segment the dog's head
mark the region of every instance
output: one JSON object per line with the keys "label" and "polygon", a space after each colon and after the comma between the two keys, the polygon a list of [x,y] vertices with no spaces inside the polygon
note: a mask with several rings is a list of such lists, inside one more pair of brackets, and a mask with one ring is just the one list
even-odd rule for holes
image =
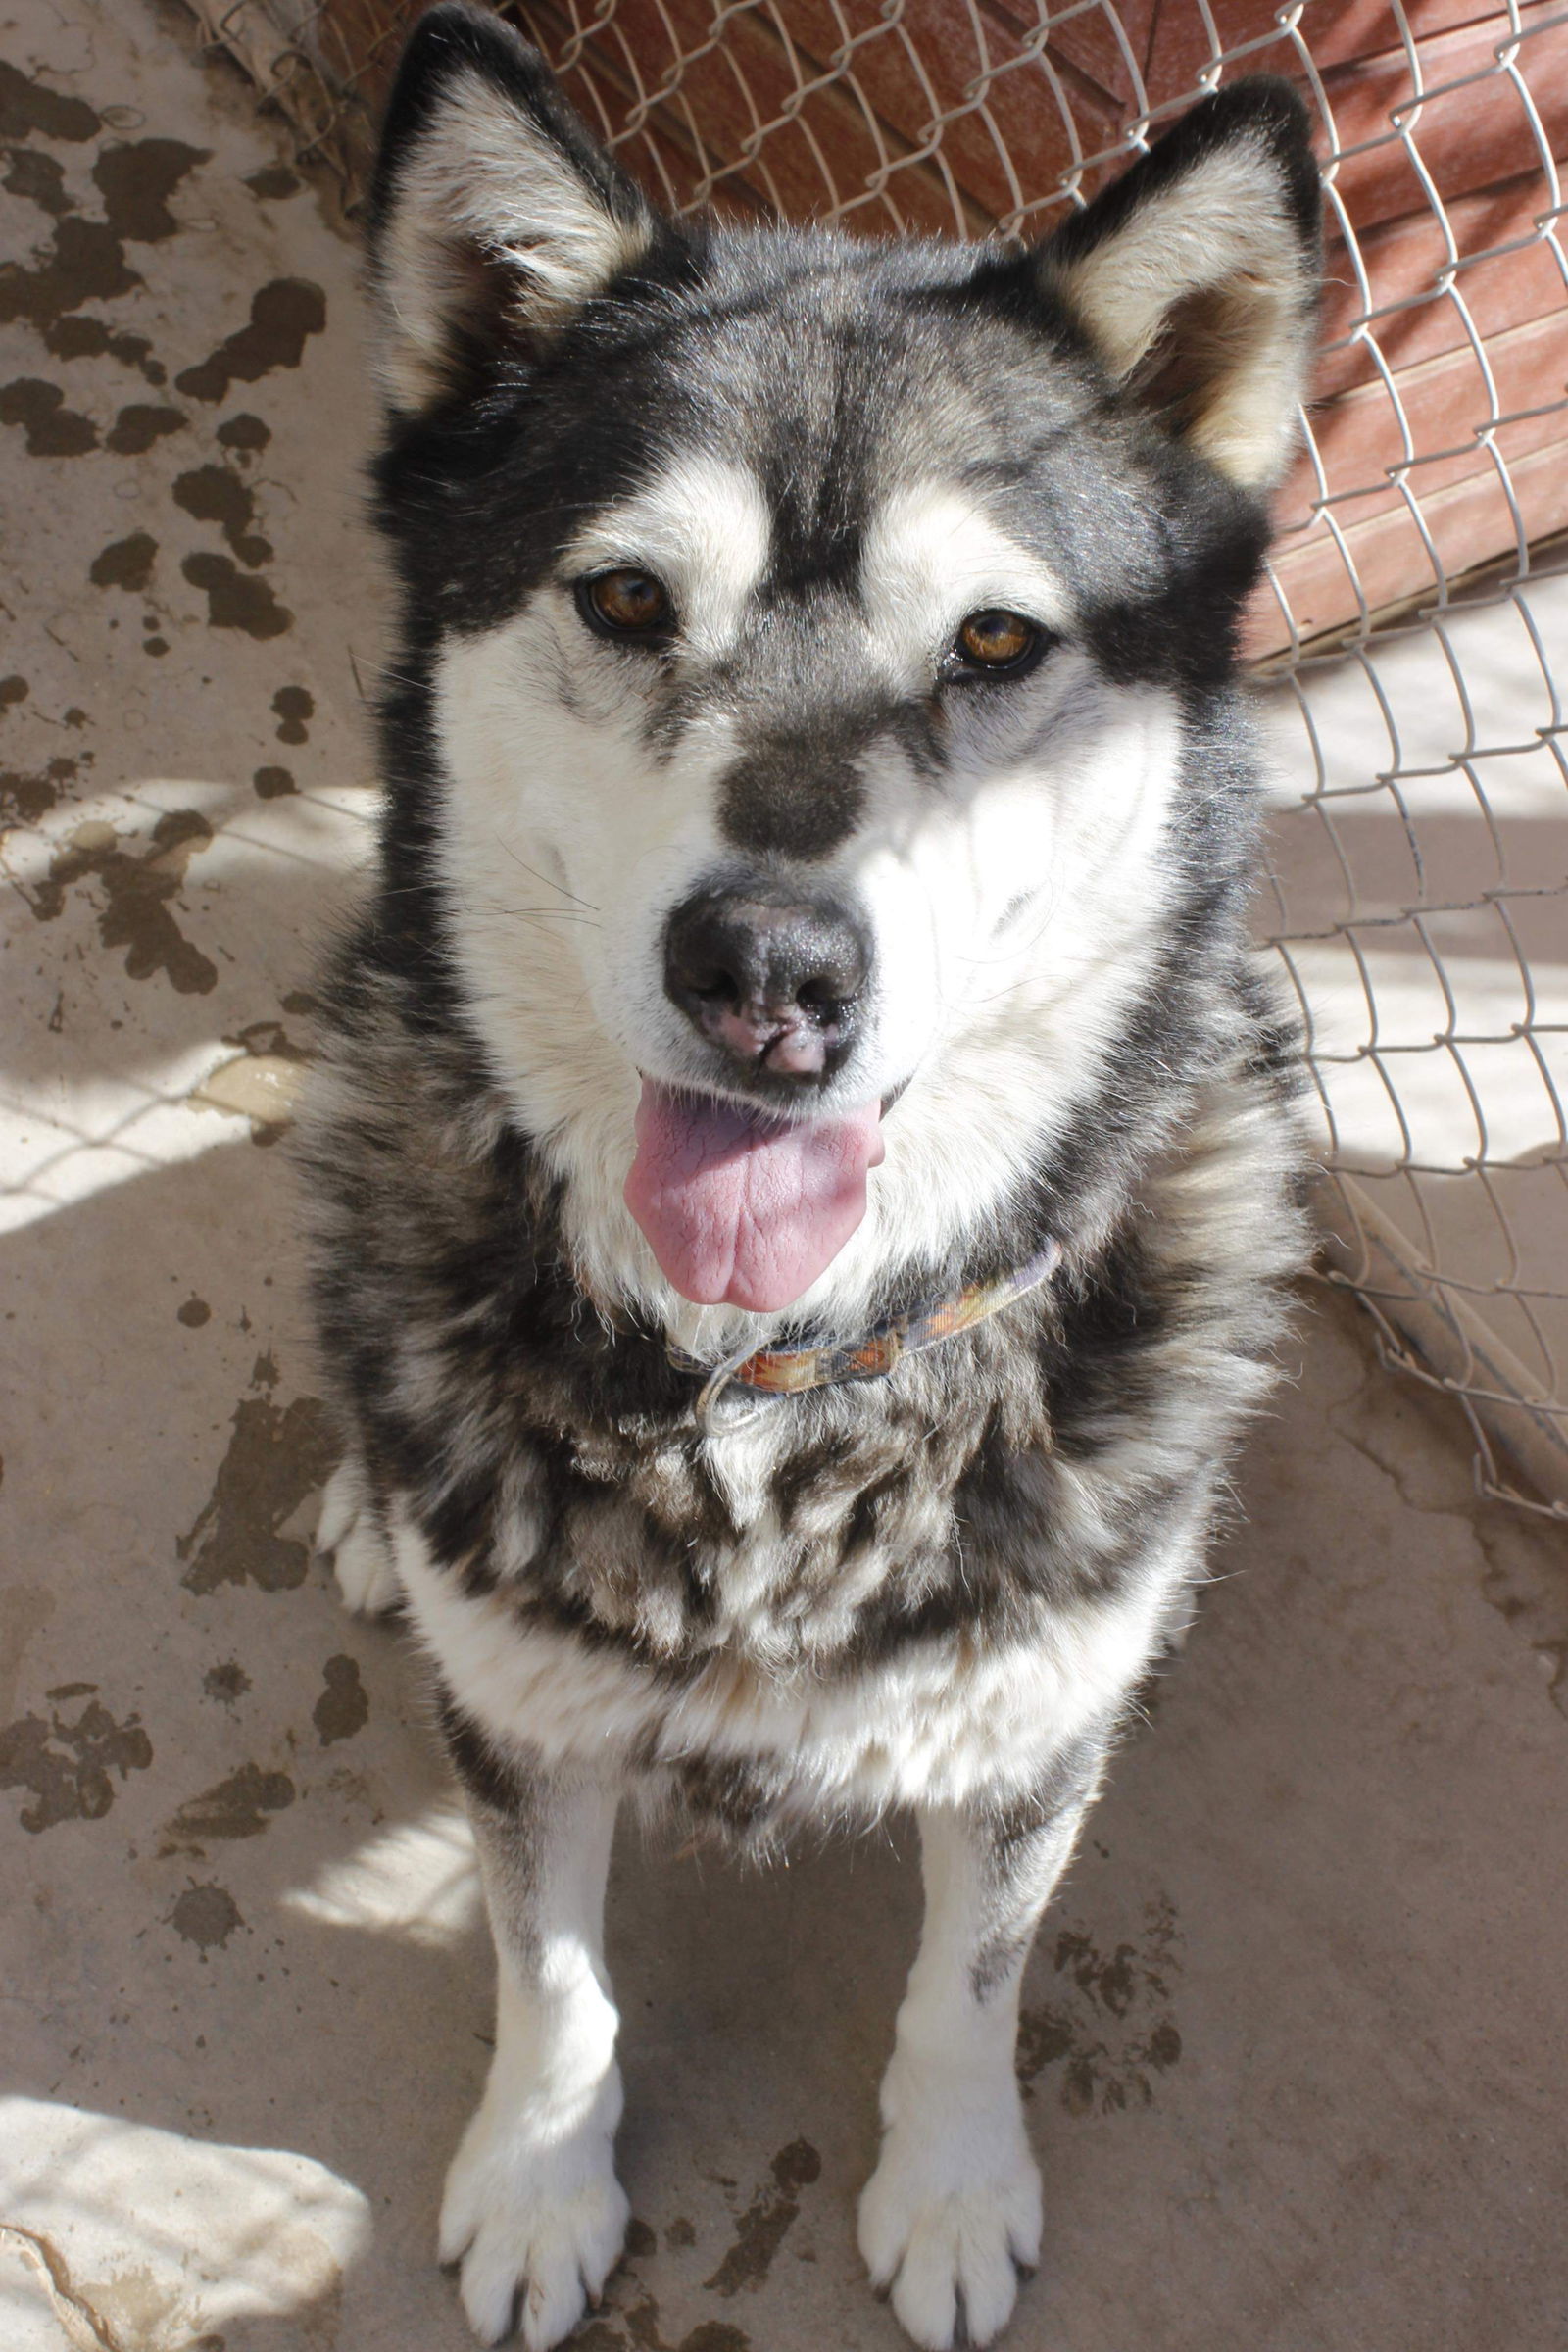
{"label": "dog's head", "polygon": [[[696,227],[663,220],[583,130],[537,56],[492,19],[442,6],[414,34],[391,104],[373,202],[372,270],[390,431],[378,482],[405,587],[407,653],[428,740],[394,784],[393,821],[432,844],[443,943],[498,1075],[568,1181],[582,1250],[606,1285],[660,1297],[655,1261],[682,1297],[769,1312],[892,1254],[942,1256],[960,1196],[969,1219],[1004,1195],[1040,1135],[1070,1114],[1150,965],[1184,880],[1168,842],[1184,784],[1183,742],[1231,677],[1239,610],[1262,559],[1265,493],[1287,460],[1308,353],[1317,266],[1317,187],[1300,106],[1281,83],[1244,82],[1204,102],[1107,191],[1038,249],[853,242],[821,233]],[[870,1227],[852,1246],[893,1103]]]}

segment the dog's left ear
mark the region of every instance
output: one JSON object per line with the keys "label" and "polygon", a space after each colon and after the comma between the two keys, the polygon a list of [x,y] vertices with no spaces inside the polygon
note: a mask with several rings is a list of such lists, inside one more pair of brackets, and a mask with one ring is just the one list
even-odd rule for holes
{"label": "dog's left ear", "polygon": [[1042,282],[1063,302],[1115,382],[1224,473],[1251,490],[1265,489],[1280,479],[1292,452],[1297,409],[1307,385],[1320,279],[1320,186],[1305,109],[1287,82],[1260,77],[1237,82],[1201,102],[1125,174],[1065,223],[1037,253]]}
{"label": "dog's left ear", "polygon": [[526,357],[617,275],[641,261],[660,232],[670,234],[636,186],[590,136],[537,51],[495,17],[450,0],[421,18],[406,46],[386,113],[369,210],[370,283],[379,325],[378,368],[391,408],[408,415],[424,411],[502,356]]}

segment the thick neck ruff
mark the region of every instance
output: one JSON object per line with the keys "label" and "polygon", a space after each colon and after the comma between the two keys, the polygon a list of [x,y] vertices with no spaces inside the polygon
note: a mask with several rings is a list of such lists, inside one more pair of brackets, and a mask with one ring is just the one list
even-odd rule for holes
{"label": "thick neck ruff", "polygon": [[885,1318],[856,1345],[759,1349],[710,1367],[669,1342],[666,1349],[671,1365],[704,1380],[693,1409],[703,1425],[732,1382],[770,1395],[792,1395],[831,1385],[886,1377],[906,1355],[924,1350],[985,1321],[1040,1286],[1054,1270],[1061,1256],[1060,1245],[1053,1240],[1020,1267],[937,1302]]}

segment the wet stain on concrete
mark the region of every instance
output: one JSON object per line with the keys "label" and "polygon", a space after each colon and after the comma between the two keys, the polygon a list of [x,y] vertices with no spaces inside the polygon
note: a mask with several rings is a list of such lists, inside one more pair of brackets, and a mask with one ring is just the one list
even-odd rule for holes
{"label": "wet stain on concrete", "polygon": [[91,174],[103,198],[108,223],[118,236],[133,242],[156,243],[176,234],[181,224],[169,210],[167,200],[193,170],[210,159],[210,152],[163,136],[109,146],[94,162]]}
{"label": "wet stain on concrete", "polygon": [[745,2331],[728,2322],[703,2321],[674,2345],[662,2336],[658,2301],[644,2289],[623,2311],[591,2319],[570,2339],[575,2352],[751,2352],[751,2339]]}
{"label": "wet stain on concrete", "polygon": [[322,1746],[356,1736],[365,1726],[369,1716],[369,1699],[363,1686],[358,1661],[344,1652],[326,1659],[323,1672],[325,1686],[313,1710],[313,1718]]}
{"label": "wet stain on concrete", "polygon": [[735,2241],[711,2276],[704,2283],[708,2289],[730,2296],[743,2287],[756,2290],[765,2281],[774,2256],[800,2211],[800,2190],[817,2180],[821,2169],[819,2153],[802,2137],[783,2147],[772,2160],[769,2180],[760,2185],[745,2213],[737,2220]]}
{"label": "wet stain on concrete", "polygon": [[79,98],[59,93],[25,75],[10,62],[0,60],[0,138],[24,138],[34,131],[54,140],[80,144],[94,137],[101,127],[101,119],[94,109]]}
{"label": "wet stain on concrete", "polygon": [[31,268],[13,261],[0,266],[0,324],[24,318],[43,329],[88,302],[115,299],[143,282],[125,261],[123,243],[107,222],[92,221],[73,213],[58,220],[49,248]]}
{"label": "wet stain on concrete", "polygon": [[1078,1986],[1114,2018],[1123,2018],[1146,1984],[1163,1995],[1167,1987],[1149,1970],[1132,1944],[1121,1942],[1108,1958],[1101,1954],[1085,1933],[1064,1929],[1058,1936],[1054,1964],[1058,1973],[1068,1969]]}
{"label": "wet stain on concrete", "polygon": [[673,2251],[691,2247],[696,2243],[696,2232],[692,2221],[687,2216],[677,2216],[668,2226],[663,2233],[666,2248]]}
{"label": "wet stain on concrete", "polygon": [[74,210],[74,200],[65,192],[63,168],[57,159],[39,150],[17,147],[7,150],[7,167],[2,185],[12,193],[57,219]]}
{"label": "wet stain on concrete", "polygon": [[[20,1810],[21,1827],[35,1835],[69,1820],[99,1820],[111,1810],[116,1791],[112,1776],[117,1770],[122,1783],[132,1771],[146,1770],[153,1761],[153,1746],[135,1712],[119,1723],[97,1696],[98,1685],[73,1682],[54,1688],[46,1695],[52,1706],[48,1719],[30,1713],[0,1731],[0,1788],[25,1788],[34,1801]],[[72,1703],[84,1698],[89,1702],[72,1717]]]}
{"label": "wet stain on concrete", "polygon": [[285,166],[274,165],[265,167],[246,176],[243,184],[259,199],[267,201],[282,201],[299,192],[303,184],[299,176]]}
{"label": "wet stain on concrete", "polygon": [[203,1327],[210,1321],[212,1311],[209,1303],[195,1295],[183,1302],[176,1311],[176,1319],[187,1328],[196,1329]]}
{"label": "wet stain on concrete", "polygon": [[[1108,1956],[1102,1954],[1086,1933],[1068,1928],[1059,1933],[1054,1955],[1055,1973],[1067,1977],[1082,1998],[1066,2005],[1026,2006],[1021,2016],[1016,2065],[1027,2097],[1037,2078],[1049,2067],[1062,2063],[1061,2103],[1071,2114],[1107,2113],[1152,2103],[1154,2079],[1181,2061],[1183,2044],[1171,2008],[1171,1983],[1178,1970],[1176,1920],[1172,1906],[1162,1898],[1146,1905],[1144,1932],[1137,1944],[1119,1943]],[[1128,2027],[1119,2036],[1110,2034],[1106,2023]]]}
{"label": "wet stain on concrete", "polygon": [[270,707],[279,721],[276,731],[277,739],[290,746],[302,745],[308,741],[308,721],[314,717],[316,709],[313,696],[303,686],[287,685],[275,692]]}
{"label": "wet stain on concrete", "polygon": [[58,803],[63,786],[79,771],[75,759],[61,756],[49,761],[41,771],[25,774],[8,770],[0,772],[0,831],[18,823],[32,824]]}
{"label": "wet stain on concrete", "polygon": [[153,357],[149,338],[125,331],[112,330],[104,321],[90,315],[72,314],[49,321],[43,328],[43,340],[53,356],[65,360],[108,354],[128,367],[136,368],[150,384],[161,387],[167,381],[167,368]]}
{"label": "wet stain on concrete", "polygon": [[85,454],[98,446],[98,429],[91,419],[65,407],[61,387],[38,378],[19,378],[0,388],[0,423],[24,429],[27,454],[37,457],[72,457]]}
{"label": "wet stain on concrete", "polygon": [[146,531],[137,531],[105,546],[94,559],[89,570],[89,580],[98,587],[119,587],[139,595],[150,585],[159,545]]}
{"label": "wet stain on concrete", "polygon": [[183,413],[167,406],[132,404],[122,408],[104,445],[114,454],[130,456],[143,454],[159,440],[184,428],[188,421]]}
{"label": "wet stain on concrete", "polygon": [[202,551],[187,557],[181,566],[184,578],[205,592],[208,599],[208,626],[239,629],[261,641],[283,634],[293,626],[293,613],[277,603],[269,585],[262,579],[241,574],[228,557]]}
{"label": "wet stain on concrete", "polygon": [[270,430],[261,418],[247,412],[240,412],[218,426],[216,436],[220,444],[247,458],[258,453],[271,441]]}
{"label": "wet stain on concrete", "polygon": [[0,711],[26,699],[29,691],[27,681],[19,674],[14,673],[0,678]]}
{"label": "wet stain on concrete", "polygon": [[167,1823],[160,1851],[163,1856],[184,1849],[201,1853],[209,1842],[241,1840],[262,1835],[269,1826],[268,1817],[290,1807],[296,1801],[296,1788],[286,1774],[247,1763],[220,1783],[186,1801]]}
{"label": "wet stain on concrete", "polygon": [[1158,2022],[1146,2036],[1134,2036],[1114,2052],[1103,2039],[1084,2033],[1079,2022],[1052,2008],[1031,2008],[1021,2015],[1017,2065],[1027,2097],[1036,2076],[1049,2066],[1066,2060],[1060,2102],[1073,2115],[1121,2111],[1131,2105],[1149,2106],[1154,2098],[1152,2077],[1178,2064],[1183,2051],[1179,2031],[1169,2019]]}
{"label": "wet stain on concrete", "polygon": [[224,466],[209,464],[180,474],[172,485],[172,495],[178,506],[197,520],[217,522],[229,545],[252,568],[272,561],[273,551],[269,541],[249,529],[254,517],[254,492]]}
{"label": "wet stain on concrete", "polygon": [[206,1696],[231,1706],[252,1688],[251,1678],[237,1659],[227,1659],[207,1670],[203,1678],[203,1689]]}
{"label": "wet stain on concrete", "polygon": [[299,788],[291,771],[279,765],[264,765],[253,772],[253,787],[259,797],[268,800],[296,795]]}
{"label": "wet stain on concrete", "polygon": [[221,402],[234,381],[255,382],[275,369],[297,368],[309,337],[323,331],[327,309],[323,290],[312,281],[285,277],[263,286],[252,299],[249,323],[224,340],[206,361],[183,370],[175,379],[176,388],[203,402]]}
{"label": "wet stain on concrete", "polygon": [[246,1923],[228,1890],[214,1883],[200,1884],[192,1881],[176,1900],[169,1917],[178,1936],[198,1948],[204,1958],[209,1949],[223,1947],[234,1931]]}
{"label": "wet stain on concrete", "polygon": [[29,905],[38,920],[53,920],[62,911],[68,886],[91,878],[101,884],[106,902],[96,918],[104,947],[126,950],[124,969],[128,978],[142,981],[162,971],[178,994],[207,994],[216,986],[217,968],[181,932],[170,905],[179,894],[190,859],[213,839],[207,819],[191,809],[162,814],[154,829],[152,848],[144,858],[130,857],[108,827],[86,827],[53,859],[48,877],[29,894]]}
{"label": "wet stain on concrete", "polygon": [[231,1418],[231,1436],[211,1494],[193,1525],[176,1545],[179,1560],[189,1563],[182,1581],[188,1590],[204,1594],[229,1584],[251,1584],[270,1592],[296,1589],[304,1583],[311,1563],[308,1544],[278,1532],[299,1506],[324,1483],[340,1453],[326,1407],[318,1398],[303,1395],[281,1409],[271,1398],[278,1373],[270,1356],[258,1358],[250,1394],[239,1401]]}
{"label": "wet stain on concrete", "polygon": [[[0,267],[0,323],[23,318],[32,321],[61,356],[79,356],[94,348],[112,348],[110,330],[100,321],[83,322],[102,342],[54,339],[54,332],[87,302],[115,299],[143,281],[125,260],[125,242],[156,243],[175,234],[179,224],[166,204],[169,196],[205,154],[174,139],[152,138],[109,147],[97,158],[92,172],[107,209],[104,220],[87,220],[74,207],[52,159],[37,157],[11,165],[23,194],[55,219],[51,243],[29,267],[11,260]],[[19,79],[34,96],[28,101],[12,87],[18,105],[8,112],[5,91],[0,91],[0,122],[36,106],[38,87]],[[150,347],[137,337],[143,358]]]}
{"label": "wet stain on concrete", "polygon": [[[222,1042],[240,1049],[254,1056],[278,1056],[302,1063],[315,1058],[313,1048],[296,1041],[279,1020],[265,1018],[247,1024],[236,1032],[224,1034]],[[283,1009],[293,1011],[302,1009],[285,999]],[[314,1001],[306,1009],[317,1010]]]}

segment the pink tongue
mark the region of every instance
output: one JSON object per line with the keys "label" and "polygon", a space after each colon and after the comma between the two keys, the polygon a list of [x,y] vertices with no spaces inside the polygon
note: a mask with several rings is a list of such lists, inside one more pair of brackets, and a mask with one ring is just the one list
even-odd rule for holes
{"label": "pink tongue", "polygon": [[681,1093],[645,1080],[636,1121],[637,1150],[623,1195],[665,1275],[683,1296],[702,1304],[726,1302],[754,1311],[776,1311],[797,1299],[834,1258],[864,1216],[867,1172],[884,1158],[878,1104],[842,1119],[801,1124],[772,1120],[711,1097]]}

